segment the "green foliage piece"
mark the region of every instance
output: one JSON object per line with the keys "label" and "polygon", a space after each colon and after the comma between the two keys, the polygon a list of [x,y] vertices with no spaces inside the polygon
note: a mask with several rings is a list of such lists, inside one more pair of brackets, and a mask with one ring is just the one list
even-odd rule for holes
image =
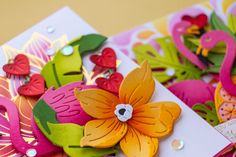
{"label": "green foliage piece", "polygon": [[82,55],[86,54],[88,52],[95,51],[99,49],[104,43],[107,39],[108,38],[99,34],[90,34],[82,36],[79,40],[76,40],[69,44],[72,46],[80,45],[79,46],[79,53]]}
{"label": "green foliage piece", "polygon": [[[144,60],[148,61],[153,71],[153,74],[156,79],[162,83],[163,83],[173,78],[177,78],[178,81],[182,80],[193,79],[199,79],[202,73],[199,69],[195,67],[192,63],[185,58],[179,54],[175,46],[170,37],[166,37],[162,38],[159,38],[155,41],[161,46],[163,54],[158,52],[155,48],[148,44],[144,44],[134,48],[134,52],[136,56],[136,58],[139,64],[141,64]],[[166,70],[170,68],[174,70],[174,74],[172,75],[167,74]]]}
{"label": "green foliage piece", "polygon": [[34,118],[37,125],[46,137],[54,144],[58,146],[63,147],[65,153],[71,157],[83,157],[99,157],[110,154],[116,153],[118,151],[114,148],[108,148],[104,149],[85,147],[87,148],[80,147],[80,141],[83,136],[83,127],[79,125],[71,123],[66,123],[60,124],[56,119],[56,112],[50,107],[47,104],[43,99],[42,99],[37,102],[37,103],[33,109]]}
{"label": "green foliage piece", "polygon": [[205,103],[207,104],[197,104],[192,107],[193,110],[197,112],[200,116],[210,124],[213,126],[215,126],[219,124],[219,122],[216,111],[215,107],[214,102],[210,101],[208,102]]}
{"label": "green foliage piece", "polygon": [[231,13],[228,18],[228,26],[233,33],[236,34],[236,16],[232,13]]}
{"label": "green foliage piece", "polygon": [[236,38],[234,34],[224,23],[217,15],[214,11],[211,15],[210,20],[210,24],[212,28],[212,29],[216,30],[220,30],[224,31],[228,33],[236,40]]}

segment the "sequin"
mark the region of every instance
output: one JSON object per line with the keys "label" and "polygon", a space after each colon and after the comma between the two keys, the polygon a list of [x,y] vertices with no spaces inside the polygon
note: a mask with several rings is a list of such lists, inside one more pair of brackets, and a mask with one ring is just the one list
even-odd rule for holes
{"label": "sequin", "polygon": [[27,157],[35,157],[37,155],[37,151],[34,149],[28,149],[26,153]]}
{"label": "sequin", "polygon": [[65,46],[64,49],[63,47],[61,51],[63,55],[68,56],[72,54],[73,52],[74,51],[72,46]]}
{"label": "sequin", "polygon": [[174,139],[171,143],[171,147],[175,150],[179,150],[183,149],[184,145],[184,141],[179,139]]}
{"label": "sequin", "polygon": [[48,26],[47,29],[48,34],[49,33],[53,33],[55,30],[55,28],[51,26]]}
{"label": "sequin", "polygon": [[168,76],[173,76],[175,74],[175,70],[172,68],[167,68],[166,71],[165,71]]}

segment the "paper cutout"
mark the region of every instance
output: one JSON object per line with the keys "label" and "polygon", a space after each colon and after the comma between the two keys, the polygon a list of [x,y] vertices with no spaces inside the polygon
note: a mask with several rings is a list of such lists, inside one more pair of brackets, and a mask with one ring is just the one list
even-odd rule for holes
{"label": "paper cutout", "polygon": [[100,56],[98,55],[94,55],[90,56],[90,60],[95,64],[99,66],[104,68],[108,68],[115,69],[116,67],[116,55],[113,49],[111,48],[106,48],[102,50],[102,54]]}
{"label": "paper cutout", "polygon": [[[215,91],[215,104],[217,113],[219,120],[221,123],[232,119],[236,118],[236,107],[235,109],[236,103],[236,98],[235,96],[231,96],[223,87],[221,83],[218,83],[217,87]],[[233,76],[233,80],[236,84],[236,78],[234,77]]]}
{"label": "paper cutout", "polygon": [[205,27],[208,23],[208,17],[204,14],[202,13],[194,17],[188,15],[184,15],[182,18],[182,20],[190,22],[193,26],[194,25],[198,26],[199,29],[201,29]]}
{"label": "paper cutout", "polygon": [[8,98],[11,98],[11,94],[9,90],[9,83],[7,78],[5,77],[0,76],[0,85],[1,83],[0,90],[0,96],[4,96]]}
{"label": "paper cutout", "polygon": [[235,15],[232,13],[231,13],[228,18],[228,26],[232,32],[233,33],[235,34],[236,32],[236,15]]}
{"label": "paper cutout", "polygon": [[191,29],[191,23],[185,21],[181,21],[174,26],[172,34],[173,40],[177,48],[181,54],[194,64],[199,68],[201,69],[205,69],[206,67],[206,65],[200,61],[197,55],[184,45],[184,43],[182,43],[182,36],[189,33],[187,31],[190,27]]}
{"label": "paper cutout", "polygon": [[111,74],[109,78],[103,78],[101,77],[96,79],[96,83],[99,88],[109,91],[109,92],[118,93],[120,85],[123,79],[123,75],[117,72],[116,72],[112,74]]}
{"label": "paper cutout", "polygon": [[18,76],[24,76],[29,74],[30,72],[29,60],[28,60],[27,56],[26,56],[22,54],[19,54],[14,58],[13,63],[10,63],[3,66],[3,70],[6,72],[7,76],[15,75]]}
{"label": "paper cutout", "polygon": [[214,94],[215,88],[211,85],[200,80],[186,80],[174,84],[168,88],[169,90],[184,102],[191,108],[196,104],[199,103],[203,104],[208,101],[213,101],[214,99]]}
{"label": "paper cutout", "polygon": [[[38,99],[31,97],[17,96],[13,98],[12,97],[12,101],[17,108],[17,109],[19,112],[20,128],[13,128],[15,129],[19,129],[21,133],[21,134],[17,136],[22,136],[24,139],[25,137],[26,142],[31,144],[35,142],[35,138],[32,131],[30,117],[32,113],[32,109],[37,100]],[[0,144],[1,142],[0,151],[0,156],[14,156],[19,153],[12,144],[10,135],[10,127],[8,114],[7,114],[5,109],[1,107],[0,122],[0,131],[2,134],[2,138],[0,138]],[[11,119],[11,121],[14,121],[14,119]]]}
{"label": "paper cutout", "polygon": [[[214,64],[210,66],[206,69],[207,72],[218,73],[220,72],[220,69],[223,63],[223,61],[225,56],[224,54],[220,54],[210,53],[208,57],[210,61],[214,63]],[[231,73],[232,75],[236,74],[236,63],[233,64],[235,65],[233,65]]]}
{"label": "paper cutout", "polygon": [[[174,45],[169,37],[165,37],[163,38],[159,38],[155,41],[161,46],[163,54],[160,53],[162,52],[157,52],[155,48],[148,44],[144,44],[133,49],[139,64],[143,62],[146,59],[151,66],[153,74],[156,79],[162,83],[166,82],[167,81],[176,77],[178,81],[189,79],[199,79],[201,74],[201,72],[199,69],[195,68],[193,64],[192,64],[187,60],[183,57],[179,56],[179,55]],[[165,71],[169,69],[168,68],[174,69],[174,71],[175,71],[173,75],[170,75]]]}
{"label": "paper cutout", "polygon": [[60,50],[57,52],[52,61],[48,62],[44,67],[41,72],[45,80],[47,87],[49,88],[53,86],[53,87],[57,88],[69,83],[77,81],[81,81],[83,79],[82,68],[82,60],[80,54],[78,50],[78,46],[76,46],[75,45],[73,54],[72,54],[68,56],[63,55]]}
{"label": "paper cutout", "polygon": [[57,116],[57,120],[61,123],[73,123],[81,125],[85,125],[88,121],[92,119],[92,118],[83,111],[80,105],[80,102],[75,98],[74,93],[74,89],[76,88],[82,90],[91,88],[95,88],[97,86],[88,86],[83,84],[85,83],[81,82],[74,82],[59,88],[55,90],[52,88],[48,89],[45,93],[41,98],[42,99],[56,112]]}
{"label": "paper cutout", "polygon": [[[157,138],[168,135],[172,131],[174,122],[177,120],[180,114],[181,110],[179,106],[173,102],[168,102],[148,103],[155,89],[155,83],[151,73],[151,68],[145,61],[140,68],[137,68],[128,74],[122,82],[119,91],[119,98],[116,96],[104,90],[98,89],[90,89],[81,91],[77,90],[75,92],[77,99],[80,100],[82,108],[90,115],[97,119],[89,121],[85,126],[84,136],[81,140],[80,144],[82,147],[87,146],[91,146],[97,148],[108,148],[114,146],[118,143],[126,156],[130,157],[135,156],[144,156],[153,157],[157,152],[158,146],[158,142]],[[121,122],[116,116],[114,112],[117,106],[124,104],[129,105],[133,110],[132,118],[125,122]],[[127,110],[123,108],[117,111],[121,116],[126,114]],[[137,136],[133,136],[134,132]]]}
{"label": "paper cutout", "polygon": [[230,36],[234,38],[235,42],[236,41],[236,37],[232,31],[227,27],[217,15],[216,12],[213,12],[211,15],[210,20],[210,24],[213,30],[221,30],[228,33],[229,35],[230,33]]}
{"label": "paper cutout", "polygon": [[214,102],[210,101],[207,102],[203,104],[194,104],[196,105],[192,106],[192,109],[196,112],[205,120],[210,124],[213,126],[215,126],[219,124],[219,119],[218,121],[217,113],[216,111]]}
{"label": "paper cutout", "polygon": [[70,45],[74,47],[75,46],[79,45],[79,52],[81,55],[85,55],[88,52],[92,52],[98,50],[104,43],[107,39],[108,38],[99,34],[89,34],[87,35],[82,36],[79,40],[75,40],[70,43]]}
{"label": "paper cutout", "polygon": [[44,78],[39,74],[35,74],[31,76],[29,82],[27,82],[27,83],[23,85],[18,88],[18,92],[20,95],[29,96],[38,96],[42,95],[45,91],[45,85]]}
{"label": "paper cutout", "polygon": [[37,144],[36,145],[30,144],[24,140],[24,139],[21,135],[20,127],[19,116],[16,105],[11,101],[7,98],[3,97],[0,97],[0,106],[6,110],[8,118],[9,118],[9,129],[10,139],[15,149],[19,152],[23,154],[26,154],[27,150],[30,149],[34,149],[37,151],[37,155],[44,155],[52,152],[57,150],[57,148],[50,143],[41,133],[36,130],[33,130],[33,134],[34,134],[37,140]]}
{"label": "paper cutout", "polygon": [[205,34],[201,37],[201,44],[203,48],[209,49],[213,48],[217,43],[221,42],[225,42],[226,44],[226,52],[224,60],[222,66],[220,70],[220,80],[225,90],[232,95],[236,96],[236,84],[233,83],[231,77],[231,72],[236,56],[236,47],[234,39],[227,33],[223,31],[212,31]]}
{"label": "paper cutout", "polygon": [[49,140],[55,144],[61,147],[63,147],[64,150],[69,156],[74,157],[82,156],[87,157],[99,157],[104,155],[111,154],[116,152],[116,150],[111,148],[109,149],[105,149],[85,148],[81,148],[80,145],[80,140],[83,135],[83,128],[82,126],[71,123],[66,123],[62,124],[58,123],[57,119],[56,118],[56,113],[53,109],[49,107],[43,99],[42,99],[38,101],[33,110],[34,116],[34,118],[37,124],[40,129]]}
{"label": "paper cutout", "polygon": [[[215,53],[221,53],[225,53],[226,49],[225,44],[223,43],[218,43],[212,50],[211,48],[211,53],[208,54],[208,58],[211,59],[209,55],[211,55],[213,53],[215,55]],[[195,45],[195,46],[199,47],[200,45],[200,39],[192,38],[191,38],[186,39]],[[219,54],[216,54],[217,55]]]}

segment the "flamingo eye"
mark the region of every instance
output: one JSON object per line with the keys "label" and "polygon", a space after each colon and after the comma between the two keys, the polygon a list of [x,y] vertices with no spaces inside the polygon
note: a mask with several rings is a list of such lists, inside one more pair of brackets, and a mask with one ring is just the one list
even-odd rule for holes
{"label": "flamingo eye", "polygon": [[209,42],[213,39],[211,37],[207,37],[206,40],[208,42]]}
{"label": "flamingo eye", "polygon": [[183,28],[178,28],[177,30],[178,32],[182,32],[183,30]]}

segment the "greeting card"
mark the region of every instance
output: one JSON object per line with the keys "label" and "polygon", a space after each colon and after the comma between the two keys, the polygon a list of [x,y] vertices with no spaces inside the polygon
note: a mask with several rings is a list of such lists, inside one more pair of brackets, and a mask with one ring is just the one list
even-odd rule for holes
{"label": "greeting card", "polygon": [[[224,131],[219,131],[231,140],[235,134],[230,134],[226,131],[231,129],[227,124],[233,119],[235,119],[235,55],[236,50],[235,45],[236,3],[229,0],[215,1],[209,1],[177,12],[137,27],[133,29],[114,36],[109,41],[117,46],[125,55],[140,64],[145,60],[151,65],[153,76],[165,86],[174,94],[188,105],[192,109],[211,125],[217,128],[223,128],[220,126],[226,126]],[[228,154],[228,156],[234,156],[234,150]]]}
{"label": "greeting card", "polygon": [[[11,156],[19,157],[24,156],[32,157],[37,156],[69,156],[76,157],[113,156],[122,157],[145,156],[149,157],[156,156],[167,157],[199,156],[203,157],[218,156],[232,148],[232,143],[193,111],[182,101],[171,93],[168,89],[155,80],[152,73],[152,66],[147,58],[139,66],[126,56],[104,36],[99,34],[72,11],[68,8],[64,8],[2,46],[0,50],[1,61],[0,112],[0,129],[1,135],[0,156]],[[161,44],[169,41],[165,40],[160,40]],[[209,88],[203,83],[202,87]],[[186,59],[186,64],[191,64]],[[170,69],[169,73],[174,72]],[[169,44],[166,49],[170,48]]]}

